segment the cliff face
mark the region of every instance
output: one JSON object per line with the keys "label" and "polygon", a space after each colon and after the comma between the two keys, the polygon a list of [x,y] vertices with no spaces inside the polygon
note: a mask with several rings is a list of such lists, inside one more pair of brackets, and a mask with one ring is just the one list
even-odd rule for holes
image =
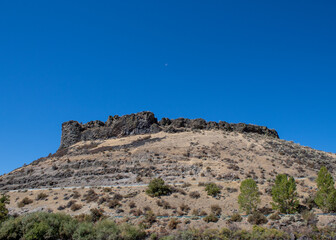
{"label": "cliff face", "polygon": [[159,122],[152,112],[143,111],[139,113],[121,116],[109,116],[108,120],[105,123],[98,120],[89,122],[85,124],[80,124],[79,122],[71,120],[62,124],[62,133],[60,149],[66,148],[80,141],[103,139],[133,135],[151,133],[156,133],[163,131],[171,133],[203,129],[208,130],[214,130],[233,131],[251,133],[257,133],[275,138],[279,138],[278,133],[273,129],[268,129],[267,127],[241,123],[235,124],[231,124],[223,121],[215,122],[211,121],[207,122],[203,119],[188,119],[182,118],[174,119],[162,118]]}

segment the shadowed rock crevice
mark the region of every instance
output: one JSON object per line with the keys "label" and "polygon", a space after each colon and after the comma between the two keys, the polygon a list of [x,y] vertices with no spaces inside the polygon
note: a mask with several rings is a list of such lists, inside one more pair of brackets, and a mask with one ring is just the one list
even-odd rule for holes
{"label": "shadowed rock crevice", "polygon": [[121,116],[109,116],[107,121],[105,123],[98,120],[82,124],[76,121],[71,120],[62,124],[62,131],[61,144],[59,150],[66,148],[78,142],[83,141],[102,139],[102,140],[117,137],[142,134],[155,133],[162,131],[172,133],[177,132],[197,130],[205,129],[206,130],[215,130],[232,131],[250,133],[255,133],[275,138],[279,138],[277,131],[266,127],[243,123],[233,124],[222,121],[216,122],[210,121],[208,122],[201,118],[195,119],[178,118],[174,119],[162,118],[159,122],[152,112],[145,111],[139,113]]}

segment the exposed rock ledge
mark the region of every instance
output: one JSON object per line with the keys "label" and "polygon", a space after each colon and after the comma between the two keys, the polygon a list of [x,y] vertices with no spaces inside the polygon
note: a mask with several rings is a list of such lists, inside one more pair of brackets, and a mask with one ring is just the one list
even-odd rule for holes
{"label": "exposed rock ledge", "polygon": [[159,122],[152,112],[145,111],[139,113],[121,116],[109,116],[108,120],[105,123],[98,120],[89,122],[85,124],[82,124],[76,121],[71,120],[62,124],[62,133],[60,149],[66,148],[80,141],[94,140],[99,139],[108,139],[108,138],[150,133],[156,133],[161,131],[172,132],[189,131],[199,129],[232,131],[252,133],[256,133],[276,138],[279,138],[277,131],[273,129],[268,129],[267,127],[241,123],[236,124],[228,123],[223,121],[215,122],[211,121],[207,122],[203,119],[200,118],[196,119],[188,119],[182,118],[174,119],[162,118]]}

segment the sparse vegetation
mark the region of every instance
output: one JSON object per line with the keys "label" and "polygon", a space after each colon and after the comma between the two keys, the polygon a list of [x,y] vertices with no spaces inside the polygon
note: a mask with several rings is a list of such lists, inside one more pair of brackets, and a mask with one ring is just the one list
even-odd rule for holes
{"label": "sparse vegetation", "polygon": [[[318,184],[322,194],[315,198],[316,190],[314,183],[316,179],[314,172],[322,163],[326,163],[330,172],[334,163],[322,154],[319,162],[310,162],[310,167],[306,167],[305,157],[309,158],[314,150],[295,147],[293,143],[284,149],[278,140],[258,138],[259,142],[255,140],[257,134],[237,133],[236,137],[230,131],[220,131],[224,138],[219,138],[214,131],[201,130],[196,136],[189,136],[187,132],[172,134],[160,133],[154,138],[166,138],[165,142],[170,149],[166,151],[165,145],[159,145],[156,141],[154,149],[149,143],[136,150],[132,142],[137,136],[122,139],[112,138],[107,141],[99,140],[102,146],[113,145],[113,151],[100,152],[96,155],[81,155],[84,151],[80,152],[77,148],[85,143],[80,143],[70,147],[67,156],[60,159],[52,158],[36,164],[33,172],[30,165],[22,170],[23,174],[31,173],[32,182],[23,182],[19,174],[20,168],[11,175],[0,177],[0,184],[5,190],[14,189],[19,185],[11,182],[24,183],[24,190],[40,186],[40,172],[46,177],[45,188],[37,191],[23,190],[8,192],[12,198],[9,211],[17,219],[16,212],[20,214],[39,210],[46,211],[64,211],[76,216],[76,233],[68,239],[121,239],[122,226],[118,223],[136,223],[155,239],[176,239],[167,234],[174,233],[183,239],[262,239],[266,236],[272,236],[277,240],[281,233],[262,228],[251,228],[255,224],[263,224],[269,220],[267,227],[275,227],[289,232],[293,229],[304,228],[308,232],[293,236],[297,238],[304,236],[311,237],[308,227],[313,226],[313,232],[320,226],[335,227],[331,216],[320,215],[320,211],[316,211],[316,201],[323,200],[319,207],[325,212],[332,212],[333,198],[332,193],[328,204],[328,196],[334,182],[330,173],[325,172],[322,181],[330,184]],[[188,150],[183,149],[180,138],[197,140],[198,136],[206,136],[200,143],[209,140],[209,144],[188,145]],[[286,179],[293,185],[275,179],[277,172],[281,173],[289,171],[297,180]],[[31,206],[21,209],[15,208],[25,196],[35,201]],[[292,204],[297,205],[299,198],[302,204],[293,211],[286,208]],[[119,224],[108,221],[104,223],[104,213]],[[288,152],[293,145],[296,149],[294,158]],[[297,211],[301,212],[292,216],[279,214]],[[220,228],[225,225],[229,228],[217,231],[208,227]],[[275,213],[270,206],[269,197],[272,196]],[[180,158],[182,152],[188,152],[188,158]],[[317,218],[314,212],[319,215],[319,226],[314,226]],[[295,180],[297,182],[300,195],[296,194]],[[188,229],[188,223],[190,228],[179,235],[178,229]],[[53,164],[59,167],[54,171],[50,171]],[[162,179],[152,179],[161,175],[170,185]],[[238,193],[238,201],[241,212],[236,209]],[[291,202],[286,196],[295,195]],[[141,183],[136,185],[136,176]],[[245,213],[251,214],[248,218],[244,217]],[[99,230],[104,232],[98,238]],[[244,175],[252,178],[244,180]],[[313,210],[305,213],[305,209]],[[241,227],[248,230],[239,230]],[[143,185],[150,183],[148,187]],[[47,175],[52,174],[53,178]]]}

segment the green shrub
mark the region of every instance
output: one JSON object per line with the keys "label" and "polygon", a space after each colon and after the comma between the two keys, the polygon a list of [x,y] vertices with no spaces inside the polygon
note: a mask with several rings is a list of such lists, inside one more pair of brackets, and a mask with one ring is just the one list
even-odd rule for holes
{"label": "green shrub", "polygon": [[138,227],[127,224],[125,224],[120,227],[121,230],[120,239],[127,240],[138,240],[145,239],[146,235],[146,234],[143,230]]}
{"label": "green shrub", "polygon": [[250,214],[251,212],[256,211],[257,208],[260,202],[259,190],[257,185],[255,181],[252,179],[247,179],[243,181],[242,180],[240,187],[240,193],[238,197],[238,203],[241,210],[246,211],[246,214]]}
{"label": "green shrub", "polygon": [[92,218],[92,214],[80,214],[73,217],[79,222],[93,222]]}
{"label": "green shrub", "polygon": [[96,239],[99,240],[119,240],[120,238],[119,236],[121,231],[120,230],[114,221],[104,220],[99,222],[98,222],[96,226]]}
{"label": "green shrub", "polygon": [[[65,236],[69,237],[74,233],[69,230],[75,230],[77,223],[71,216],[63,214],[51,214],[43,212],[38,212],[40,213],[35,213],[23,216],[22,220],[23,230],[25,228],[24,239],[28,239],[27,235],[32,239],[45,239],[60,238],[60,231]],[[35,238],[35,236],[40,236],[43,235],[43,238]],[[67,229],[63,224],[68,223]],[[28,230],[32,229],[32,231]]]}
{"label": "green shrub", "polygon": [[150,182],[146,191],[147,194],[152,197],[156,197],[160,196],[169,195],[171,192],[171,190],[169,186],[165,184],[164,180],[160,178],[155,178]]}
{"label": "green shrub", "polygon": [[70,216],[62,214],[52,214],[40,212],[36,213],[30,214],[16,218],[11,218],[1,224],[0,231],[0,240],[11,240],[22,239],[29,240],[60,239],[71,239],[73,234],[77,227],[77,221]]}
{"label": "green shrub", "polygon": [[23,235],[23,231],[21,223],[21,218],[10,218],[2,223],[0,229],[0,240],[13,240],[20,239]]}
{"label": "green shrub", "polygon": [[213,196],[213,197],[217,196],[220,192],[220,187],[214,183],[210,183],[206,184],[205,190],[209,196]]}
{"label": "green shrub", "polygon": [[85,222],[81,223],[80,223],[73,235],[73,240],[93,240],[97,239],[96,233],[94,227],[95,226],[91,223]]}
{"label": "green shrub", "polygon": [[280,174],[276,176],[275,184],[272,189],[272,197],[273,201],[272,205],[273,209],[278,210],[282,213],[290,214],[293,213],[297,212],[298,204],[299,206],[298,195],[296,189],[296,185],[295,181],[293,177],[290,177],[285,174]]}
{"label": "green shrub", "polygon": [[31,227],[27,229],[26,233],[24,235],[24,239],[27,240],[35,240],[48,239],[53,237],[54,235],[54,229],[51,228],[47,223],[42,221],[43,222],[38,222],[34,223]]}
{"label": "green shrub", "polygon": [[61,223],[59,229],[59,235],[60,239],[64,239],[64,240],[68,239],[72,239],[72,236],[73,234],[76,230],[78,225],[78,221],[76,219],[72,218],[68,218],[65,220],[61,221]]}
{"label": "green shrub", "polygon": [[232,239],[233,232],[229,229],[228,228],[224,228],[220,230],[219,234],[222,239],[228,239],[226,240]]}
{"label": "green shrub", "polygon": [[263,240],[274,239],[290,239],[288,235],[289,234],[287,234],[276,229],[272,229],[266,228],[259,226],[253,226],[253,229],[250,235],[250,238],[248,239],[259,239]]}
{"label": "green shrub", "polygon": [[106,220],[99,221],[94,224],[91,222],[78,222],[78,220],[68,215],[38,212],[15,218],[11,218],[3,222],[0,226],[0,240],[70,240],[68,239],[77,240],[139,240],[143,239],[147,236],[144,231],[138,227],[130,225],[118,225],[112,221]]}

